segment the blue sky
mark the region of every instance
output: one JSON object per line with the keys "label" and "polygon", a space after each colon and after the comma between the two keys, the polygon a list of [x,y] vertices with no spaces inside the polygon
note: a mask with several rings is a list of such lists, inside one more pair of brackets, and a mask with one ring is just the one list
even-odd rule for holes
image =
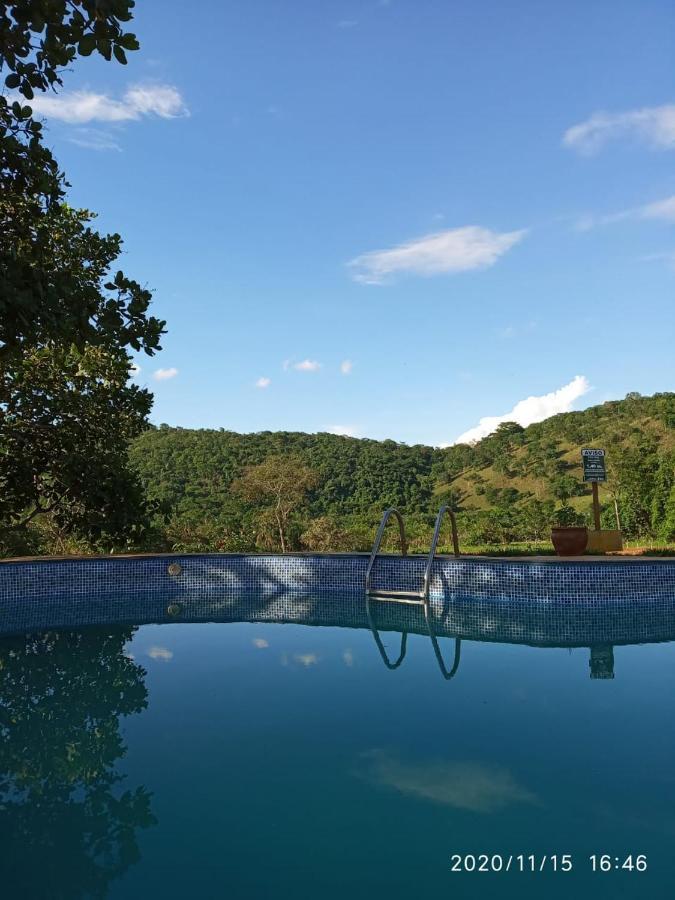
{"label": "blue sky", "polygon": [[33,104],[47,119],[48,138],[72,185],[70,202],[97,210],[99,228],[123,234],[125,271],[155,290],[154,311],[169,323],[161,354],[139,359],[138,380],[155,391],[154,422],[237,430],[343,431],[369,437],[439,444],[482,433],[479,420],[513,413],[523,421],[625,395],[675,389],[675,45],[675,6],[670,2],[510,2],[391,0],[197,2],[189,7],[174,0],[142,0],[133,25],[142,45],[126,68],[90,58],[66,74],[60,95]]}

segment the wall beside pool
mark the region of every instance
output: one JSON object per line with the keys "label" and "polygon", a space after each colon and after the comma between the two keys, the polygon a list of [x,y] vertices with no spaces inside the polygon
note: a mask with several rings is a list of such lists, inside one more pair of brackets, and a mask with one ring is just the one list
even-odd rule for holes
{"label": "wall beside pool", "polygon": [[[379,628],[428,633],[421,608],[375,601],[369,612],[363,595],[368,556],[364,554],[327,555],[250,556],[236,555],[176,555],[11,561],[0,562],[0,634],[107,624],[183,621],[259,621],[372,628],[371,613]],[[560,646],[672,640],[675,635],[675,560],[556,560],[438,557],[434,565],[431,596],[434,629],[438,635]],[[378,556],[373,582],[375,587],[414,590],[421,588],[425,561],[423,557]]]}
{"label": "wall beside pool", "polygon": [[[190,555],[165,555],[33,560],[0,562],[0,604],[86,597],[174,592],[212,592],[231,594],[246,592],[354,593],[363,592],[368,554],[276,555],[259,556],[230,554]],[[675,559],[583,559],[567,561],[554,558],[520,559],[473,557],[437,557],[432,570],[431,596],[440,599],[461,596],[487,600],[573,602],[578,601],[592,602],[635,601],[675,598]],[[426,560],[424,556],[404,556],[380,555],[373,571],[373,588],[414,591],[421,589]]]}

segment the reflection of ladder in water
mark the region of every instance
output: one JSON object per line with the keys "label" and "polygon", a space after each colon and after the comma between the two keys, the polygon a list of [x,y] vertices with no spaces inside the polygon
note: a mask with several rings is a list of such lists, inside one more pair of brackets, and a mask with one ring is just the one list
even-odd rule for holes
{"label": "reflection of ladder in water", "polygon": [[422,586],[420,592],[372,588],[372,576],[374,567],[389,519],[393,514],[398,522],[401,551],[403,557],[407,556],[407,545],[403,518],[397,509],[391,508],[385,510],[377,532],[367,569],[365,579],[366,609],[370,626],[379,651],[387,668],[394,669],[401,665],[406,653],[407,633],[403,631],[399,656],[395,663],[391,664],[371,614],[370,601],[375,600],[423,606],[426,624],[440,669],[446,679],[452,678],[458,669],[460,658],[461,640],[456,637],[454,662],[450,672],[446,669],[433,628],[430,612],[430,589],[432,570],[444,515],[448,513],[451,523],[454,557],[460,557],[456,519],[454,512],[445,505],[440,508],[436,521],[429,554],[427,558]]}

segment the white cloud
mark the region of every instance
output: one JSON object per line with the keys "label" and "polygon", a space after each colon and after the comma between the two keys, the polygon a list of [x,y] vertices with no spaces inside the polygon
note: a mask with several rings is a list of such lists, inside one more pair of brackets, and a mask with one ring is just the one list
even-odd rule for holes
{"label": "white cloud", "polygon": [[543,396],[532,396],[520,401],[507,413],[499,416],[489,416],[481,418],[478,425],[461,434],[453,443],[469,443],[477,441],[491,433],[503,422],[512,421],[516,422],[524,427],[557,414],[570,411],[574,402],[590,390],[590,385],[585,376],[576,375],[571,382],[557,390]]}
{"label": "white cloud", "polygon": [[154,378],[159,381],[168,380],[174,378],[178,373],[178,368],[161,368],[157,369],[154,373]]}
{"label": "white cloud", "polygon": [[263,649],[270,647],[268,641],[262,638],[255,638],[252,642],[253,646],[259,649]]}
{"label": "white cloud", "polygon": [[353,367],[353,362],[348,359],[341,361],[340,370],[343,375],[347,375],[351,374]]}
{"label": "white cloud", "polygon": [[83,90],[55,95],[38,95],[29,103],[35,113],[72,124],[81,124],[93,121],[120,122],[135,120],[153,114],[161,118],[174,118],[188,115],[188,110],[180,93],[175,86],[163,84],[139,84],[130,87],[123,95],[121,99],[115,99],[106,94]]}
{"label": "white cloud", "polygon": [[387,250],[369,252],[358,257],[348,263],[355,281],[366,284],[383,284],[390,276],[400,273],[412,273],[424,276],[465,271],[490,267],[496,263],[499,258],[524,237],[526,230],[501,233],[477,226],[467,226],[427,235]]}
{"label": "white cloud", "polygon": [[514,338],[523,336],[534,331],[537,327],[537,323],[534,321],[530,321],[517,326],[512,324],[507,325],[496,332],[502,340],[509,340]]}
{"label": "white cloud", "polygon": [[344,664],[348,667],[353,667],[354,661],[354,655],[351,649],[347,648],[342,652],[342,657]]}
{"label": "white cloud", "polygon": [[615,223],[629,218],[634,214],[634,210],[625,210],[619,212],[601,215],[590,214],[586,214],[579,218],[575,226],[577,231],[588,231],[596,227]]}
{"label": "white cloud", "polygon": [[122,149],[115,137],[107,132],[89,128],[77,128],[68,137],[68,141],[78,146],[88,149],[103,151],[111,150],[121,152]]}
{"label": "white cloud", "polygon": [[168,648],[160,646],[151,646],[147,652],[147,655],[153,659],[165,661],[168,661],[172,659],[174,654]]}
{"label": "white cloud", "polygon": [[665,251],[667,252],[662,252],[644,255],[638,259],[644,262],[665,262],[671,270],[675,271],[675,251]]}
{"label": "white cloud", "polygon": [[339,436],[358,437],[360,436],[360,430],[357,426],[351,425],[339,425],[332,425],[327,428],[328,433]]}
{"label": "white cloud", "polygon": [[530,790],[517,782],[512,773],[500,766],[471,761],[447,760],[433,760],[410,763],[402,761],[386,751],[374,750],[363,754],[365,768],[361,774],[367,781],[394,789],[400,793],[431,802],[477,813],[490,814],[499,812],[515,804],[539,805],[539,800]]}
{"label": "white cloud", "polygon": [[563,137],[563,144],[582,153],[591,154],[597,151],[610,140],[625,137],[638,139],[657,149],[675,149],[675,104],[669,104],[656,107],[649,107],[618,113],[597,112],[585,121],[568,128]]}
{"label": "white cloud", "polygon": [[134,362],[130,366],[130,377],[135,378],[139,376],[142,370],[140,366]]}
{"label": "white cloud", "polygon": [[307,653],[303,654],[293,654],[293,660],[306,668],[313,666],[318,664],[320,657],[315,653]]}
{"label": "white cloud", "polygon": [[255,383],[255,387],[263,389],[268,388],[271,383],[271,379],[265,376],[258,378]]}
{"label": "white cloud", "polygon": [[315,360],[305,359],[305,360],[292,364],[293,368],[298,371],[309,372],[314,372],[318,371],[321,367],[321,363]]}
{"label": "white cloud", "polygon": [[586,231],[593,228],[631,219],[637,219],[656,220],[668,222],[675,222],[675,194],[662,200],[604,215],[585,215],[576,223],[577,230]]}
{"label": "white cloud", "polygon": [[641,208],[640,213],[641,217],[648,219],[655,219],[670,222],[675,222],[675,194],[663,200],[654,202],[646,205]]}

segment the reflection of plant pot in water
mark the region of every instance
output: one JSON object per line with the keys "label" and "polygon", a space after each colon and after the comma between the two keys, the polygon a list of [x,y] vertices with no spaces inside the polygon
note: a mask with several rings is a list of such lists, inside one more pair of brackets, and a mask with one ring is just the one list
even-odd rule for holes
{"label": "reflection of plant pot in water", "polygon": [[588,529],[584,526],[582,527],[553,527],[551,533],[552,542],[557,554],[561,556],[570,556],[581,555],[586,548],[588,541]]}

